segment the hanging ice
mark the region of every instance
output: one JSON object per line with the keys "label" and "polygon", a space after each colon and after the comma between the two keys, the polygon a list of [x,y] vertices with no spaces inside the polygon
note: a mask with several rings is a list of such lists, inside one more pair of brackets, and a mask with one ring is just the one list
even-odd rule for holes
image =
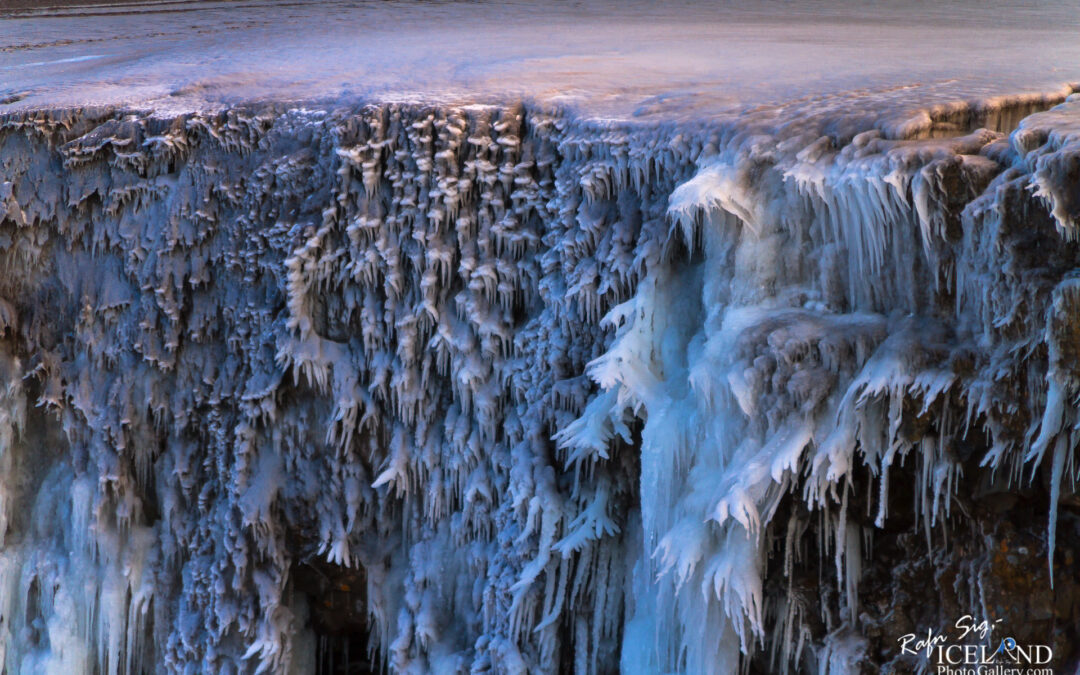
{"label": "hanging ice", "polygon": [[[896,637],[883,629],[896,588],[877,585],[879,542],[915,530],[922,548],[954,552],[971,543],[956,515],[987,495],[1042,494],[1040,566],[1074,569],[1061,534],[1077,473],[1080,319],[1080,251],[1076,242],[1080,103],[1058,95],[937,112],[903,123],[819,117],[788,124],[761,116],[723,127],[598,123],[535,107],[375,106],[326,112],[271,107],[172,117],[93,109],[5,116],[0,134],[0,656],[8,672],[331,672],[330,659],[380,663],[396,673],[730,673],[745,669],[834,673],[892,660]],[[993,612],[979,564],[955,572],[954,592]],[[1017,116],[1020,128],[957,128],[956,119],[988,125]]]}

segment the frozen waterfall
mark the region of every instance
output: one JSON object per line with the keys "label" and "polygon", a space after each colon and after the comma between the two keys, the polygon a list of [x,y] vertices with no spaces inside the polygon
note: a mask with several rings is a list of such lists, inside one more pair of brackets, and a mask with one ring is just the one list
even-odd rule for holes
{"label": "frozen waterfall", "polygon": [[599,122],[540,105],[239,106],[219,113],[152,114],[105,106],[0,115],[0,660],[6,673],[537,673],[716,674],[770,672],[858,673],[865,664],[920,671],[927,659],[898,653],[897,638],[965,613],[1010,619],[1054,647],[1057,668],[1080,659],[1080,503],[1075,494],[1080,425],[1080,105],[1072,90],[927,109],[907,119],[867,115],[750,116],[720,123]]}

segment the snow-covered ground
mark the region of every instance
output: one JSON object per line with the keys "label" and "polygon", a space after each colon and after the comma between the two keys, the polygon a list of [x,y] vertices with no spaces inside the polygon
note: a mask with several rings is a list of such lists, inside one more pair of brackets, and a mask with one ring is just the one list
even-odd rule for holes
{"label": "snow-covered ground", "polygon": [[759,105],[840,109],[875,104],[896,107],[1048,89],[1080,79],[1080,16],[1072,2],[975,2],[813,0],[697,3],[682,0],[666,3],[600,1],[528,3],[234,0],[213,2],[162,2],[13,10],[0,14],[0,99],[23,96],[17,107],[119,102],[174,110],[258,99],[476,100],[521,97],[575,106],[596,115],[669,117],[741,111]]}

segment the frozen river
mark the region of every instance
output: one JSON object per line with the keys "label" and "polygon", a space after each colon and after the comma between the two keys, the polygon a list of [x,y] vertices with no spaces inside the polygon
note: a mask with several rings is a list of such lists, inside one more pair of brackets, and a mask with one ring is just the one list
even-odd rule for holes
{"label": "frozen river", "polygon": [[485,3],[334,0],[316,3],[240,0],[231,2],[145,2],[0,11],[0,94],[6,108],[120,102],[168,110],[215,107],[246,99],[474,101],[520,97],[568,106],[597,116],[680,117],[745,111],[749,106],[810,105],[817,109],[881,103],[890,108],[1051,89],[1080,79],[1080,20],[1072,2],[937,2],[866,3],[844,2],[668,3],[659,8],[645,2]]}

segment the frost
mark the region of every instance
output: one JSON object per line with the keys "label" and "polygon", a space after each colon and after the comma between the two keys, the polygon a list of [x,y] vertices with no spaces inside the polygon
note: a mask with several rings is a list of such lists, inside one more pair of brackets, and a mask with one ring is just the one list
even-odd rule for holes
{"label": "frost", "polygon": [[[859,590],[875,532],[888,524],[898,503],[909,504],[927,541],[948,528],[956,496],[981,481],[1004,491],[1044,476],[1050,487],[1048,547],[1053,561],[1059,499],[1074,489],[1080,429],[1080,291],[1074,209],[1076,100],[1042,113],[1028,101],[1017,130],[944,129],[931,113],[905,122],[821,117],[785,124],[759,116],[728,126],[598,123],[534,107],[385,105],[325,112],[270,106],[167,118],[104,109],[5,116],[0,137],[0,645],[12,672],[305,672],[329,650],[318,619],[328,601],[345,596],[372,653],[363,655],[399,673],[730,673],[766,656],[775,671],[848,672],[866,658]],[[822,596],[808,601],[794,586],[795,570],[813,560],[821,571]],[[1011,119],[1018,107],[946,110],[957,119]]]}

